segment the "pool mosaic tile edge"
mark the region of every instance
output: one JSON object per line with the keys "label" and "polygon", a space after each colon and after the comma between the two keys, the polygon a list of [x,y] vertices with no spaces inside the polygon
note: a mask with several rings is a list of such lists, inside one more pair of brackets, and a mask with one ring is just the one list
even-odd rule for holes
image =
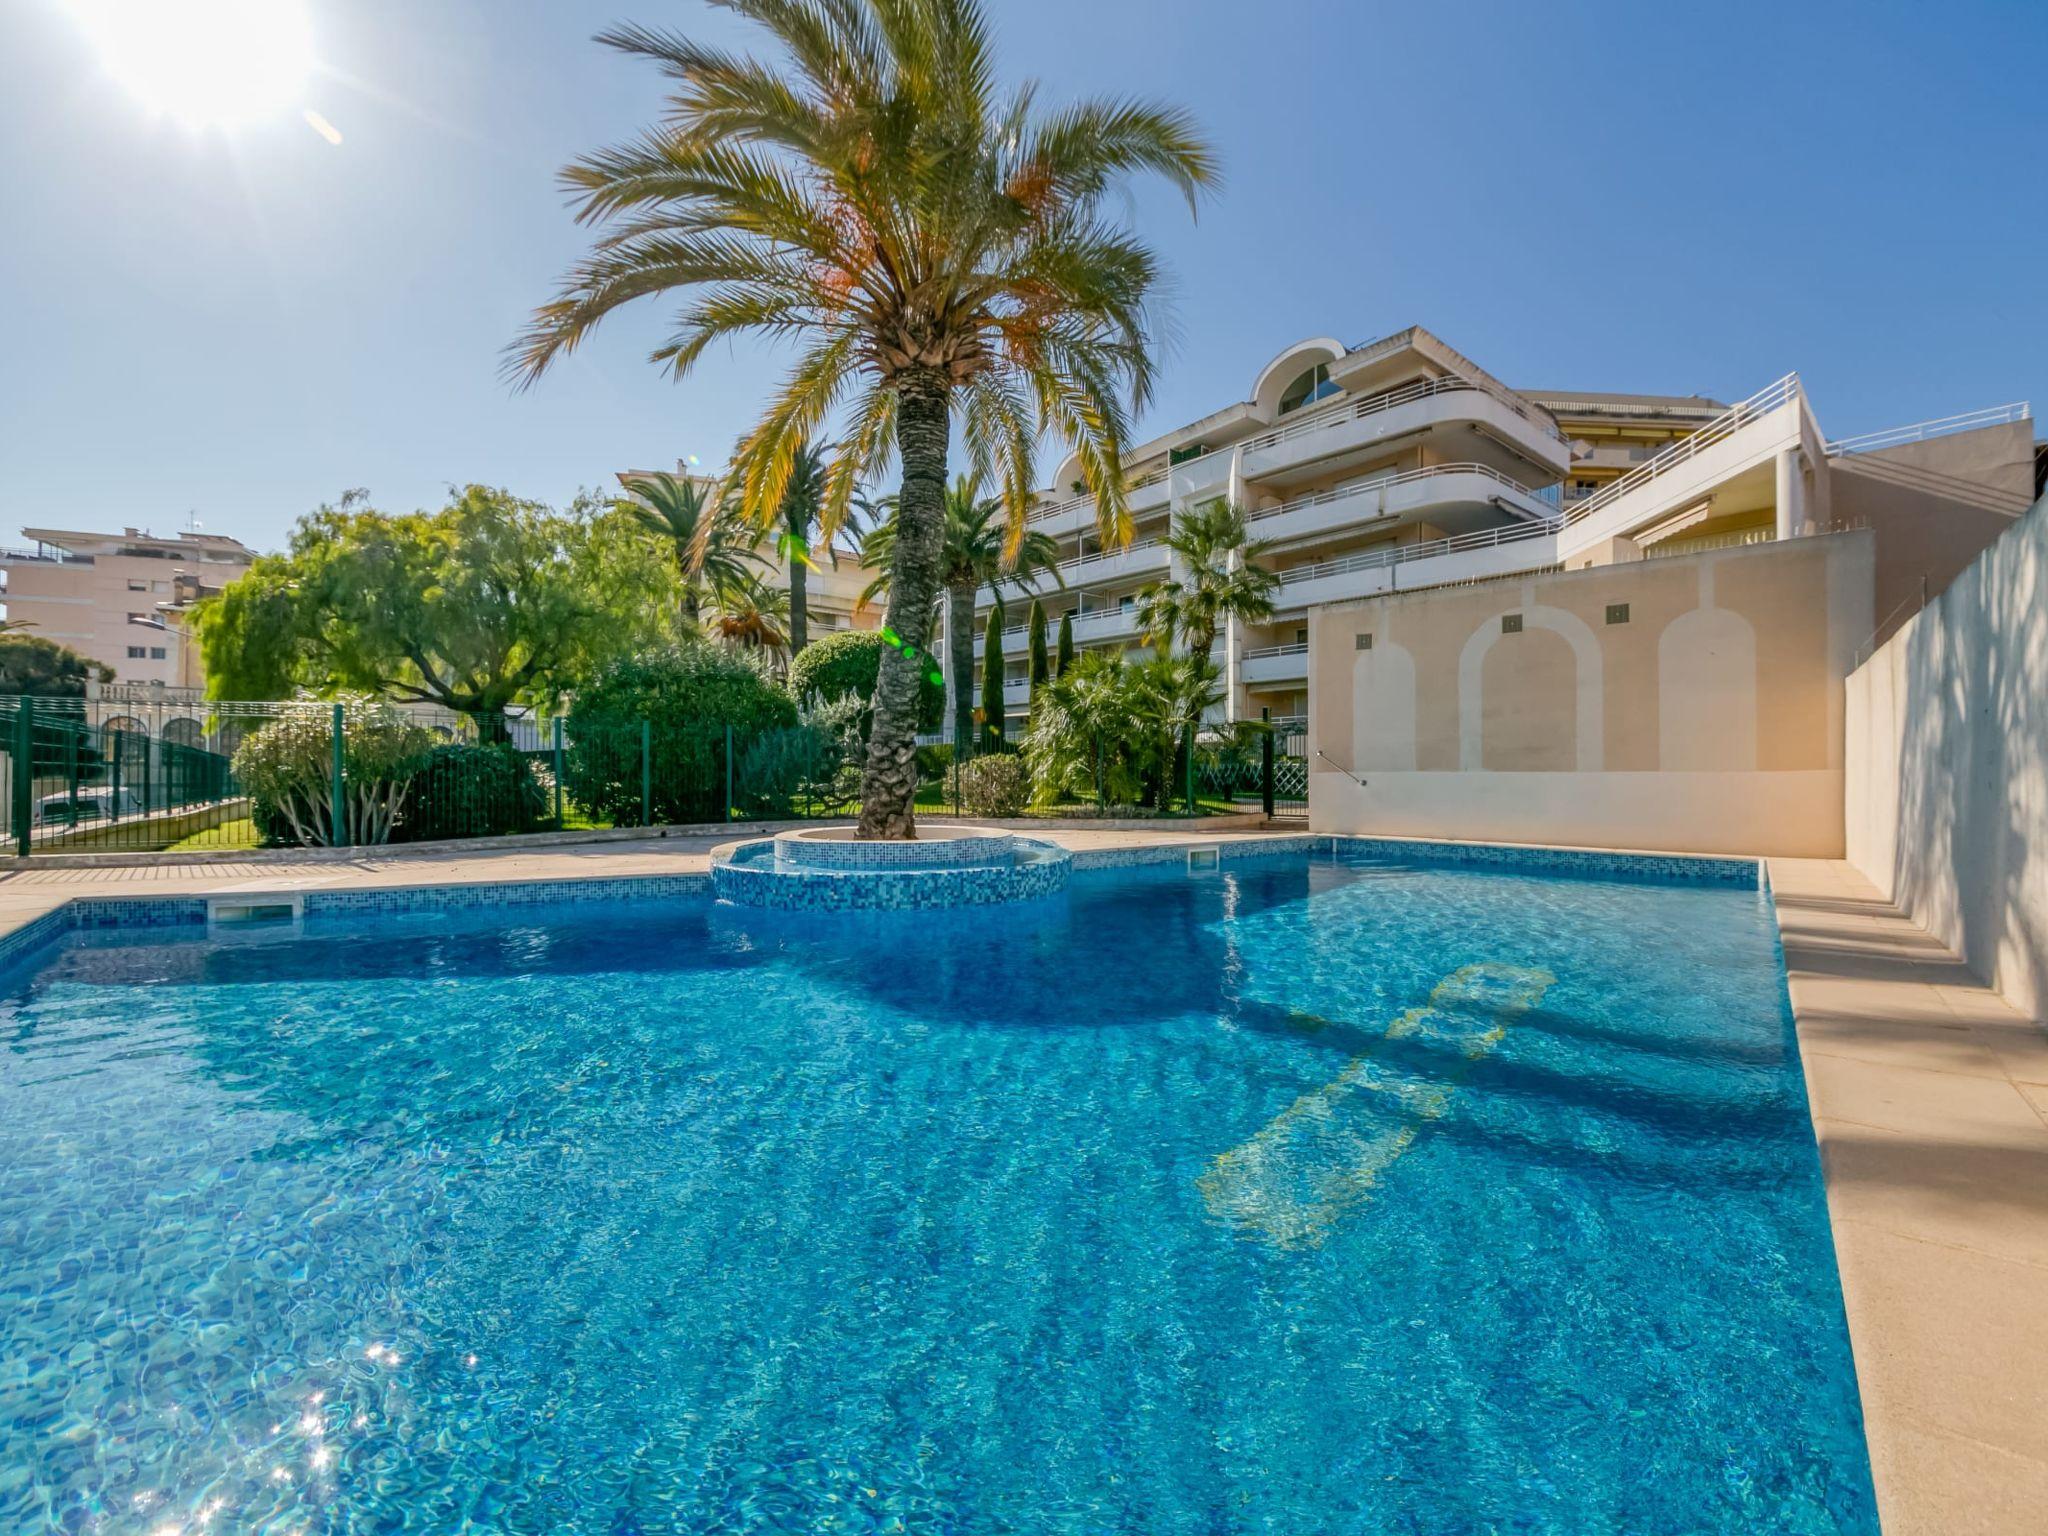
{"label": "pool mosaic tile edge", "polygon": [[[1208,843],[1191,841],[1128,847],[1073,850],[1070,868],[1075,872],[1180,864],[1195,850],[1214,850],[1220,865],[1251,859],[1313,854],[1553,872],[1570,875],[1761,888],[1766,878],[1762,861],[1756,859],[1311,834]],[[558,903],[709,896],[714,882],[708,871],[667,875],[641,875],[304,891],[301,898],[306,918],[526,906]],[[104,896],[76,897],[0,935],[0,968],[11,969],[72,930],[204,926],[211,900],[252,893],[216,892],[201,896],[159,897]]]}

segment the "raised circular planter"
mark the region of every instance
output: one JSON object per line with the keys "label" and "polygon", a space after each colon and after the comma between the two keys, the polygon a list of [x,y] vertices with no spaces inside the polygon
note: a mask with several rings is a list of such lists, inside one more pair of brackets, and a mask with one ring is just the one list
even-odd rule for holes
{"label": "raised circular planter", "polygon": [[860,841],[847,828],[805,829],[716,850],[711,874],[716,898],[741,906],[794,910],[924,909],[1021,901],[1054,895],[1065,889],[1072,856],[1059,846],[995,829],[946,826],[914,841]]}
{"label": "raised circular planter", "polygon": [[797,829],[776,834],[773,841],[779,861],[805,868],[856,869],[932,869],[996,863],[1009,859],[1018,844],[1025,841],[1012,832],[992,828],[947,826],[929,829],[914,840],[858,840],[850,828],[840,827]]}

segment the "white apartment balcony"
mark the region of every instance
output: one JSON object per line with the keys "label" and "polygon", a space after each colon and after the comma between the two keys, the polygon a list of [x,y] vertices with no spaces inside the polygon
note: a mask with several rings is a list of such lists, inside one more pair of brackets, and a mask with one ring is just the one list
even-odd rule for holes
{"label": "white apartment balcony", "polygon": [[[1073,628],[1075,642],[1078,647],[1134,638],[1139,633],[1135,607],[1116,606],[1085,613],[1076,613]],[[1022,655],[1028,649],[1028,625],[1015,625],[1004,629],[1002,637],[1004,655]],[[1048,623],[1048,647],[1057,645],[1058,622],[1056,618]],[[982,633],[978,631],[975,646],[975,654],[978,659],[985,649]]]}
{"label": "white apartment balcony", "polygon": [[[1096,506],[1092,496],[1081,494],[1039,504],[1029,512],[1028,519],[1035,529],[1060,538],[1097,528]],[[1132,482],[1126,492],[1127,509],[1134,518],[1156,512],[1166,506],[1169,496],[1168,468],[1161,467]]]}
{"label": "white apartment balcony", "polygon": [[1308,664],[1308,647],[1305,642],[1246,649],[1242,654],[1238,679],[1249,686],[1306,680]]}
{"label": "white apartment balcony", "polygon": [[1369,458],[1385,451],[1390,442],[1431,429],[1460,428],[1460,433],[1497,446],[1530,465],[1533,479],[1537,465],[1549,476],[1561,476],[1569,466],[1569,449],[1550,422],[1534,409],[1461,378],[1443,378],[1335,403],[1315,410],[1235,445],[1242,453],[1242,473],[1248,481],[1272,479],[1325,460],[1344,457]]}
{"label": "white apartment balcony", "polygon": [[1556,510],[1535,492],[1487,466],[1475,463],[1432,466],[1416,470],[1380,475],[1250,514],[1254,537],[1272,544],[1285,544],[1371,524],[1460,509],[1478,510],[1496,508],[1526,521],[1549,522]]}
{"label": "white apartment balcony", "polygon": [[[1069,591],[1085,590],[1091,587],[1155,576],[1168,570],[1169,550],[1160,539],[1149,538],[1140,540],[1123,549],[1093,553],[1062,562],[1056,567],[1060,586]],[[994,604],[995,589],[985,586],[976,596],[977,611],[984,612]]]}
{"label": "white apartment balcony", "polygon": [[[1304,411],[1264,432],[1148,474],[1132,486],[1126,497],[1134,518],[1159,511],[1172,499],[1200,499],[1226,491],[1232,454],[1241,450],[1243,478],[1284,484],[1289,478],[1305,478],[1334,459],[1368,460],[1387,452],[1390,444],[1430,429],[1457,429],[1440,435],[1452,452],[1487,454],[1497,451],[1528,467],[1531,479],[1563,476],[1569,464],[1569,449],[1542,412],[1465,378],[1451,377],[1421,382]],[[1084,494],[1042,504],[1029,514],[1033,526],[1055,536],[1071,535],[1097,526],[1094,500]]]}
{"label": "white apartment balcony", "polygon": [[1313,605],[1477,579],[1557,564],[1558,531],[1554,523],[1524,522],[1431,541],[1391,546],[1284,570],[1276,603],[1281,614],[1301,611]]}
{"label": "white apartment balcony", "polygon": [[[1569,560],[1618,538],[1660,530],[1655,526],[1702,503],[1742,475],[1760,483],[1765,506],[1771,501],[1769,484],[1775,460],[1811,439],[1816,462],[1821,444],[1796,374],[1790,374],[1729,409],[1726,413],[1566,510],[1559,536],[1558,559]],[[1784,525],[1791,510],[1780,505],[1781,534],[1798,530]]]}

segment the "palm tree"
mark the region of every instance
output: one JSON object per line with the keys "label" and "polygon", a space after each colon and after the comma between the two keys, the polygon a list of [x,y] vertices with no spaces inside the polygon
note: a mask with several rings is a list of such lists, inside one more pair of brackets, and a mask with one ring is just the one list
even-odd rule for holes
{"label": "palm tree", "polygon": [[791,604],[789,594],[754,572],[742,572],[715,587],[708,606],[711,633],[734,648],[758,650],[779,658],[791,646],[788,631]]}
{"label": "palm tree", "polygon": [[[814,446],[806,442],[794,456],[777,515],[777,542],[788,572],[789,649],[792,656],[808,643],[807,578],[813,564],[811,545],[824,495],[827,466],[825,456]],[[836,566],[836,551],[830,554]]]}
{"label": "palm tree", "polygon": [[1206,659],[1220,630],[1226,621],[1254,622],[1272,616],[1280,577],[1258,562],[1268,545],[1250,538],[1245,510],[1219,498],[1182,513],[1165,540],[1183,574],[1149,585],[1140,593],[1137,618],[1149,642],[1164,654],[1179,639],[1187,655]]}
{"label": "palm tree", "polygon": [[[952,681],[955,744],[973,742],[974,685],[973,681],[974,607],[979,588],[1012,586],[1021,593],[1034,592],[1039,575],[1050,572],[1059,585],[1057,541],[1041,531],[1026,529],[1008,550],[1001,501],[982,497],[977,480],[963,474],[946,494],[937,584],[948,602],[948,671]],[[898,499],[891,497],[877,504],[877,521],[862,543],[862,559],[881,571],[863,595],[870,599],[891,588],[900,524]]]}
{"label": "palm tree", "polygon": [[669,550],[680,589],[680,623],[685,632],[699,631],[706,595],[750,574],[750,557],[738,525],[726,510],[715,486],[704,480],[661,472],[621,477],[628,494],[613,504]]}
{"label": "palm tree", "polygon": [[756,334],[795,345],[797,363],[734,458],[744,513],[765,527],[779,507],[799,448],[832,418],[842,422],[818,520],[824,536],[836,534],[855,489],[895,451],[903,463],[886,623],[901,645],[883,653],[863,785],[860,836],[911,838],[917,693],[939,580],[950,442],[957,414],[971,465],[1000,479],[1012,544],[1023,533],[1036,443],[1047,431],[1074,448],[1107,542],[1129,541],[1121,461],[1130,413],[1149,398],[1156,257],[1103,211],[1135,174],[1160,173],[1194,202],[1217,179],[1215,160],[1186,112],[1115,100],[1037,111],[1032,87],[1001,90],[980,0],[726,0],[728,7],[763,26],[783,57],[770,62],[630,24],[599,35],[603,43],[654,62],[675,82],[661,124],[638,140],[584,156],[563,173],[582,217],[604,231],[511,351],[508,371],[530,384],[614,310],[642,296],[688,291],[676,330],[652,357],[682,375],[717,341]]}

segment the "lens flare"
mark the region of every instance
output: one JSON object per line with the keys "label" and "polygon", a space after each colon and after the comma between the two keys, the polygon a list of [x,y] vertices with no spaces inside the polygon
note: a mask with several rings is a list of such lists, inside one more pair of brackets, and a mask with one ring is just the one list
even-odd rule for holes
{"label": "lens flare", "polygon": [[295,0],[70,0],[69,7],[92,41],[104,67],[150,110],[194,127],[228,127],[272,117],[299,105],[313,65],[311,39],[306,12]]}

